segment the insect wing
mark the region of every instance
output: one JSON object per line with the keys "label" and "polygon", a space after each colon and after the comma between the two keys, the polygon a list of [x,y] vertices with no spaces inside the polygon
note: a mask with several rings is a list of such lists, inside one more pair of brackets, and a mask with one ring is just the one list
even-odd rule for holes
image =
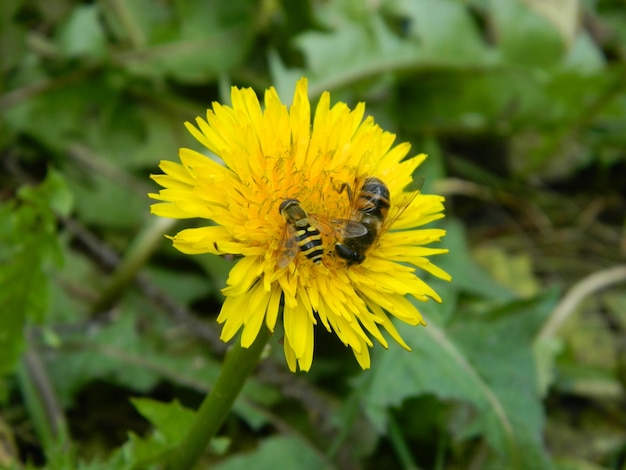
{"label": "insect wing", "polygon": [[281,251],[278,258],[277,266],[281,269],[287,266],[293,259],[296,255],[299,249],[296,230],[289,224],[286,224],[280,242]]}
{"label": "insect wing", "polygon": [[350,238],[361,237],[367,233],[367,229],[364,225],[356,221],[336,218],[330,220],[336,228],[337,233],[343,238]]}
{"label": "insect wing", "polygon": [[[406,209],[410,207],[415,200],[421,193],[420,189],[410,192],[406,192],[400,195],[397,200],[397,203],[392,203],[389,214],[384,223],[382,232],[390,230]],[[422,180],[419,188],[423,185],[423,178],[419,178]]]}
{"label": "insect wing", "polygon": [[367,234],[367,229],[364,225],[357,221],[339,218],[325,218],[318,215],[308,214],[309,222],[313,224],[320,232],[326,235],[331,235],[338,236],[342,238],[353,237],[358,237]]}
{"label": "insect wing", "polygon": [[404,191],[412,193],[412,192],[421,191],[425,181],[425,179],[423,176],[415,179],[404,188]]}
{"label": "insect wing", "polygon": [[328,235],[332,234],[335,229],[332,224],[331,220],[315,214],[308,213],[308,222],[323,234]]}

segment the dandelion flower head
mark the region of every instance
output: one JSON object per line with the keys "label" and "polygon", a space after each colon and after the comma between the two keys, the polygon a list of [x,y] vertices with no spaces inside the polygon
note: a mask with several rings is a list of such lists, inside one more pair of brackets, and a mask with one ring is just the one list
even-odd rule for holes
{"label": "dandelion flower head", "polygon": [[[221,339],[228,342],[241,330],[241,345],[249,348],[264,324],[273,332],[282,313],[285,357],[291,370],[309,370],[313,360],[314,326],[320,323],[351,348],[361,368],[369,368],[372,337],[387,348],[383,329],[404,348],[409,349],[392,324],[390,315],[411,325],[426,324],[407,294],[420,301],[441,300],[437,293],[419,277],[420,270],[449,281],[450,276],[429,261],[428,256],[445,253],[447,249],[426,247],[446,234],[442,229],[421,227],[443,216],[443,196],[405,193],[415,170],[427,156],[422,154],[408,159],[409,143],[394,145],[395,135],[382,130],[371,117],[364,117],[365,107],[362,102],[353,109],[341,102],[331,106],[329,92],[322,93],[312,119],[307,90],[307,79],[298,80],[291,107],[282,104],[274,88],[266,89],[263,109],[253,89],[232,87],[230,107],[214,102],[205,119],[197,118],[195,125],[185,123],[189,132],[212,153],[212,157],[187,148],[179,149],[180,162],[161,161],[160,167],[164,174],[151,176],[163,189],[149,196],[160,201],[152,205],[152,213],[171,218],[203,218],[212,221],[211,225],[183,230],[171,238],[175,247],[186,254],[228,254],[238,256],[223,290],[225,300],[217,320],[223,324]],[[388,188],[390,205],[386,224],[368,249],[361,264],[351,264],[336,254],[335,245],[342,240],[337,231],[319,228],[323,253],[318,264],[301,250],[283,266],[287,223],[279,208],[286,199],[296,199],[312,220],[354,219],[353,201],[359,182],[369,177],[379,178]],[[399,207],[400,201],[410,201],[407,207]]]}

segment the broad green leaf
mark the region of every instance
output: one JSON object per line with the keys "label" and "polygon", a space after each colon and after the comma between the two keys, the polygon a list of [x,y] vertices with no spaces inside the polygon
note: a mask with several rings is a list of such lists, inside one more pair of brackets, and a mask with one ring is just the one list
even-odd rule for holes
{"label": "broad green leaf", "polygon": [[[59,285],[69,286],[67,289],[53,289],[51,293],[50,322],[54,324],[70,324],[83,321],[90,307],[84,303],[84,299],[75,296],[74,288],[82,288],[86,294],[95,297],[106,284],[106,276],[99,267],[93,264],[91,259],[85,254],[72,250],[67,250],[64,265],[54,275]],[[53,342],[63,341],[57,338]],[[46,344],[51,345],[46,339]]]}
{"label": "broad green leaf", "polygon": [[44,183],[48,192],[46,198],[55,214],[62,216],[67,216],[70,214],[74,207],[75,202],[74,197],[68,186],[64,177],[57,171],[50,169]]}
{"label": "broad green leaf", "polygon": [[498,126],[505,120],[507,128],[525,125],[532,119],[535,124],[539,121],[548,120],[552,115],[552,109],[543,109],[542,114],[537,115],[537,109],[541,107],[545,108],[545,97],[537,78],[527,73],[500,67],[475,70],[455,69],[428,69],[418,77],[402,84],[399,91],[402,97],[398,111],[403,116],[399,123],[406,131],[425,130],[434,130],[444,134],[461,132],[480,133]]}
{"label": "broad green leaf", "polygon": [[602,52],[598,46],[593,40],[588,33],[583,31],[578,34],[575,39],[573,44],[564,60],[563,68],[574,71],[580,74],[593,74],[601,72],[606,66],[606,60]]}
{"label": "broad green leaf", "polygon": [[140,75],[155,76],[168,75],[185,82],[201,82],[218,74],[225,72],[241,63],[252,45],[254,34],[254,4],[244,0],[224,2],[217,0],[194,0],[182,2],[175,2],[156,8],[151,14],[145,15],[145,10],[152,10],[154,3],[146,0],[127,2],[129,14],[140,29],[135,35],[135,42],[141,41],[140,48],[123,57],[125,64],[129,71]]}
{"label": "broad green leaf", "polygon": [[9,126],[15,131],[31,137],[41,142],[45,147],[54,151],[62,151],[65,156],[69,144],[83,141],[84,134],[88,134],[91,127],[98,124],[100,116],[107,116],[115,105],[121,98],[116,90],[106,83],[106,77],[102,76],[89,79],[85,76],[82,81],[72,82],[69,86],[61,87],[36,95],[33,99],[21,101],[15,106],[7,110],[4,116]]}
{"label": "broad green leaf", "polygon": [[[149,270],[150,277],[153,282],[183,305],[188,305],[199,299],[215,292],[224,287],[225,284],[220,284],[215,290],[212,285],[213,279],[209,280],[206,276],[200,276],[196,274],[188,272],[181,272],[163,269],[154,268]],[[167,241],[168,245],[171,242]]]}
{"label": "broad green leaf", "polygon": [[159,379],[159,374],[144,363],[133,359],[148,357],[152,349],[149,344],[142,342],[136,330],[134,315],[124,314],[115,322],[107,326],[83,333],[73,342],[70,337],[63,338],[66,344],[71,344],[73,348],[63,351],[66,346],[51,356],[47,365],[49,375],[54,384],[59,399],[66,407],[71,404],[76,393],[89,382],[100,379],[128,387],[133,390],[145,392],[151,389]]}
{"label": "broad green leaf", "polygon": [[539,290],[539,284],[533,273],[531,257],[526,253],[514,255],[506,252],[495,244],[480,247],[474,251],[473,255],[477,262],[489,272],[493,279],[501,285],[506,287],[521,297],[530,297],[536,295]]}
{"label": "broad green leaf", "polygon": [[405,15],[409,19],[408,34],[423,50],[428,62],[455,64],[476,64],[484,62],[488,57],[488,50],[476,27],[469,10],[464,3],[453,0],[401,0],[393,4],[395,13]]}
{"label": "broad green leaf", "polygon": [[554,290],[545,292],[534,298],[505,304],[488,312],[485,318],[476,317],[467,321],[460,319],[453,324],[449,331],[452,339],[460,348],[468,362],[475,368],[501,404],[504,415],[511,425],[512,436],[500,435],[500,423],[495,423],[488,417],[483,424],[487,439],[497,452],[504,448],[503,444],[509,444],[507,451],[512,452],[507,456],[514,464],[521,464],[521,468],[550,468],[541,437],[544,421],[536,368],[532,347],[536,334],[558,301],[558,293]]}
{"label": "broad green leaf", "polygon": [[4,25],[5,23],[9,23],[22,4],[24,3],[24,0],[7,0],[3,3],[3,7],[0,11],[0,23]]}
{"label": "broad green leaf", "polygon": [[[131,453],[134,466],[143,468],[153,463],[161,463],[167,460],[176,447],[187,434],[194,420],[195,412],[182,406],[176,401],[165,403],[154,400],[136,398],[131,401],[138,411],[151,422],[155,429],[149,437],[141,438],[131,433],[130,440],[124,447],[126,451],[126,458]],[[215,453],[220,453],[226,450],[224,444],[228,445],[228,441],[221,438],[214,438],[210,444]]]}
{"label": "broad green leaf", "polygon": [[[454,219],[449,219],[441,225],[446,231],[446,235],[441,244],[451,251],[447,254],[435,259],[436,264],[448,272],[452,277],[450,287],[456,291],[475,295],[494,300],[505,300],[514,298],[512,292],[505,287],[497,283],[473,261],[466,239],[465,230],[460,222]],[[447,299],[444,298],[444,304]]]}
{"label": "broad green leaf", "polygon": [[0,286],[0,352],[0,375],[10,372],[15,365],[23,348],[23,332],[26,325],[43,321],[49,309],[49,293],[51,286],[50,271],[63,262],[63,256],[56,233],[56,218],[53,205],[59,205],[62,209],[68,207],[70,197],[60,175],[50,170],[47,179],[38,186],[24,186],[19,189],[17,198],[0,205]]}
{"label": "broad green leaf", "polygon": [[553,25],[562,37],[565,44],[569,46],[574,40],[579,24],[580,7],[578,0],[523,0],[529,9],[535,12],[544,18]]}
{"label": "broad green leaf", "polygon": [[[23,58],[27,53],[27,42],[28,30],[22,26],[9,22],[0,26],[0,55],[2,58],[2,63],[4,68],[14,67],[18,67]],[[4,12],[6,2],[0,11]]]}
{"label": "broad green leaf", "polygon": [[69,56],[89,56],[93,58],[98,57],[103,55],[106,49],[106,38],[99,18],[100,12],[96,3],[92,5],[80,5],[73,9],[66,23],[60,27],[58,35],[58,43],[62,51]]}
{"label": "broad green leaf", "polygon": [[[173,113],[169,107],[173,105],[167,96],[158,96],[162,107],[137,99],[131,99],[120,87],[127,84],[126,79],[113,74],[103,73],[96,77],[85,76],[82,80],[65,87],[59,87],[17,104],[5,113],[6,122],[12,131],[28,135],[56,154],[66,170],[66,176],[79,181],[82,187],[88,186],[92,179],[104,178],[109,186],[108,190],[118,192],[136,186],[143,199],[153,185],[145,178],[147,166],[155,169],[159,160],[175,158],[179,147],[191,145],[192,139],[182,124],[186,117],[191,118],[192,114],[187,112]],[[141,168],[143,187],[124,169]],[[198,114],[208,103],[203,103],[197,107]],[[83,196],[77,200],[84,206]],[[91,211],[95,216],[100,210]],[[63,109],[63,114],[54,111]],[[110,202],[108,206],[116,209]]]}
{"label": "broad green leaf", "polygon": [[4,264],[0,270],[0,284],[2,288],[0,292],[0,347],[2,353],[0,360],[0,375],[12,371],[20,356],[24,346],[23,329],[30,320],[41,320],[47,311],[48,301],[48,278],[42,270],[41,257],[37,240],[33,240],[32,244],[23,244],[21,252],[8,263]]}
{"label": "broad green leaf", "polygon": [[[549,100],[550,106],[543,111],[536,109],[537,118],[536,125],[514,135],[510,141],[510,164],[516,173],[523,176],[532,175],[539,175],[553,179],[561,179],[588,165],[595,156],[589,145],[583,145],[585,139],[603,145],[622,146],[624,138],[623,133],[615,132],[616,127],[624,125],[622,100],[616,99],[606,103],[601,109],[594,109],[593,103],[602,102],[623,80],[623,71],[615,69],[597,73],[590,73],[567,70],[555,73],[536,85],[543,96],[536,102],[537,106]],[[598,123],[589,129],[582,129],[578,132],[572,132],[572,128],[578,121],[596,119]],[[598,113],[595,119],[590,113]],[[620,117],[616,119],[616,111]]]}
{"label": "broad green leaf", "polygon": [[[76,198],[76,211],[83,223],[92,225],[117,229],[125,229],[136,230],[149,216],[149,206],[150,202],[145,192],[139,188],[130,187],[132,180],[128,181],[129,185],[120,185],[115,175],[111,175],[95,172],[86,178],[81,174],[73,174],[72,178],[68,181]],[[119,173],[124,174],[118,169]]]}
{"label": "broad green leaf", "polygon": [[409,68],[418,62],[422,53],[416,45],[398,38],[391,33],[379,16],[372,15],[366,24],[347,23],[331,33],[305,32],[295,38],[295,43],[305,56],[309,71],[311,90],[322,90],[332,88],[381,73]]}
{"label": "broad green leaf", "polygon": [[248,453],[231,457],[212,467],[216,470],[248,470],[252,468],[256,470],[273,470],[277,468],[305,470],[318,470],[322,468],[328,468],[329,463],[324,460],[322,456],[315,452],[310,445],[307,445],[302,441],[293,437],[271,437],[263,440],[257,449]]}
{"label": "broad green leaf", "polygon": [[543,425],[543,414],[536,379],[536,373],[531,345],[536,332],[555,303],[556,297],[552,292],[527,301],[510,302],[482,315],[469,318],[458,316],[447,330],[432,324],[420,330],[401,324],[398,329],[414,352],[409,353],[395,346],[375,356],[371,373],[356,381],[356,387],[366,387],[363,398],[366,412],[380,433],[386,428],[386,415],[389,407],[398,406],[409,397],[432,394],[444,400],[451,400],[472,405],[477,410],[471,423],[456,430],[457,437],[472,435],[478,432],[484,435],[504,468],[550,468],[540,437]]}
{"label": "broad green leaf", "polygon": [[521,0],[512,0],[506,1],[492,0],[490,4],[498,48],[502,55],[504,60],[520,65],[546,67],[554,66],[564,55],[566,48],[565,41],[556,27],[541,14],[537,13]]}
{"label": "broad green leaf", "polygon": [[606,470],[606,467],[582,460],[573,458],[565,458],[561,459],[555,459],[555,469],[558,470]]}
{"label": "broad green leaf", "polygon": [[146,398],[134,398],[131,401],[135,407],[155,428],[165,439],[166,443],[178,443],[184,438],[193,420],[195,415],[194,411],[184,407],[177,401],[166,403]]}
{"label": "broad green leaf", "polygon": [[[170,344],[164,349],[162,334],[171,326],[162,318],[157,317],[157,312],[151,312],[145,303],[134,303],[127,300],[119,306],[120,316],[116,321],[103,327],[93,328],[87,332],[78,332],[77,337],[65,336],[60,349],[50,356],[47,367],[59,399],[65,407],[71,405],[75,396],[83,387],[96,380],[102,380],[126,387],[137,392],[147,393],[160,379],[192,389],[201,394],[208,393],[220,372],[220,361],[207,355],[201,345],[183,336],[180,345]],[[233,413],[243,419],[253,428],[262,426],[267,420],[257,409],[260,404],[268,406],[277,402],[281,397],[274,389],[251,379],[247,381],[238,400],[234,404]],[[141,311],[148,315],[156,315],[151,320],[150,328],[140,334],[136,325],[141,321],[133,311]]]}

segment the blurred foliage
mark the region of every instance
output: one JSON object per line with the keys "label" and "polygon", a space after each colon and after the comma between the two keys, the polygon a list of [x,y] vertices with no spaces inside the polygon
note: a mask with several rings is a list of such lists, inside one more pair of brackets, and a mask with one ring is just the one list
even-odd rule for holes
{"label": "blurred foliage", "polygon": [[205,463],[221,470],[283,468],[562,469],[626,469],[626,291],[623,271],[608,271],[626,258],[626,4],[617,0],[251,0],[128,1],[6,0],[0,11],[0,468],[153,469],[183,435],[195,409],[217,375],[224,350],[215,321],[230,260],[211,256],[187,257],[176,252],[160,234],[174,231],[149,217],[147,193],[156,189],[147,177],[162,159],[175,160],[179,146],[198,147],[182,126],[216,101],[227,102],[229,86],[275,87],[289,101],[296,78],[307,75],[313,101],[324,89],[352,105],[363,100],[378,123],[431,156],[422,169],[427,191],[447,195],[447,255],[435,260],[455,278],[450,285],[430,278],[445,303],[419,305],[430,324],[426,329],[397,326],[413,350],[374,348],[372,370],[361,372],[334,336],[318,330],[315,363],[309,375],[289,375],[277,343],[248,384]]}

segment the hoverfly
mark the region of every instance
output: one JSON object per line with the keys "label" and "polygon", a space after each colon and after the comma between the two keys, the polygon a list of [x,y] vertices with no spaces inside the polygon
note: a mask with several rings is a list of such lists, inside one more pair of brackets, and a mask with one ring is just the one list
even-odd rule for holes
{"label": "hoverfly", "polygon": [[335,252],[341,258],[347,261],[348,266],[355,264],[360,264],[365,260],[367,251],[375,242],[381,234],[385,232],[413,201],[418,194],[423,184],[423,177],[416,181],[412,192],[406,194],[396,206],[392,217],[387,217],[391,207],[390,192],[386,184],[377,177],[368,177],[363,180],[358,193],[353,193],[349,185],[345,184],[340,188],[340,192],[345,188],[351,201],[351,218],[366,227],[366,233],[356,236],[347,236],[335,245]]}
{"label": "hoverfly", "polygon": [[285,220],[285,228],[280,242],[281,250],[277,264],[280,269],[286,266],[293,260],[299,250],[310,260],[317,264],[321,263],[324,252],[322,234],[334,232],[340,237],[357,237],[365,235],[367,231],[366,227],[360,223],[355,221],[335,218],[325,219],[320,216],[307,213],[302,207],[299,200],[290,198],[284,200],[279,207],[279,211]]}

